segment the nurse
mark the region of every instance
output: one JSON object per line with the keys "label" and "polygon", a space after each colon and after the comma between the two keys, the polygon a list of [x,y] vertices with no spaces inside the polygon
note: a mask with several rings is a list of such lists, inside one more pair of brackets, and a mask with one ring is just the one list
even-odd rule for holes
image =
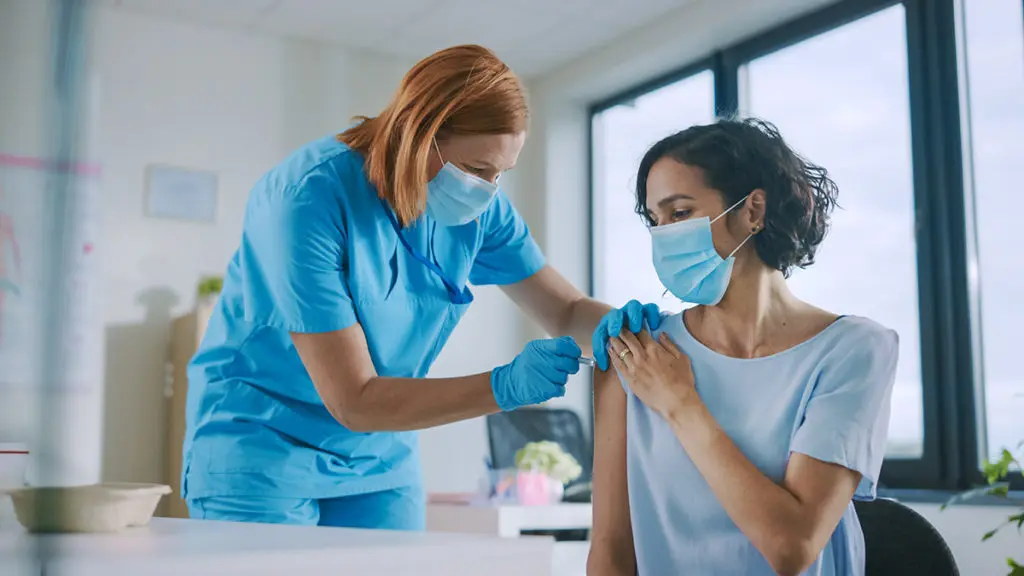
{"label": "nurse", "polygon": [[[386,109],[343,132],[305,145],[263,176],[251,192],[245,212],[241,242],[227,269],[224,287],[200,347],[190,365],[182,491],[192,517],[206,519],[415,530],[424,527],[425,502],[416,430],[539,403],[564,394],[568,376],[578,371],[580,356],[596,350],[599,365],[607,366],[606,342],[624,326],[634,331],[659,324],[657,308],[632,302],[618,311],[586,297],[548,265],[525,224],[499,186],[499,177],[515,165],[527,132],[528,110],[522,85],[509,68],[484,47],[460,45],[426,57],[407,73]],[[531,341],[513,361],[486,373],[450,378],[423,378],[474,297],[468,285],[497,285],[556,339]]]}

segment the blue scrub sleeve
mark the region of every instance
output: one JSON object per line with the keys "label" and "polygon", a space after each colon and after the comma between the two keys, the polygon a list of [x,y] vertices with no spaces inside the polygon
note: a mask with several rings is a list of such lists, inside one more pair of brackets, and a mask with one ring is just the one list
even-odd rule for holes
{"label": "blue scrub sleeve", "polygon": [[791,452],[802,453],[819,460],[840,465],[860,473],[862,477],[855,493],[856,499],[873,499],[880,470],[884,459],[890,414],[891,394],[895,379],[898,356],[898,336],[893,330],[877,329],[840,344],[844,348],[836,350],[835,360],[824,367],[808,402],[803,420],[796,432],[791,447]]}
{"label": "blue scrub sleeve", "polygon": [[525,222],[514,208],[505,194],[500,189],[494,200],[479,220],[483,229],[483,240],[469,274],[469,281],[475,285],[501,285],[512,284],[525,279],[539,271],[545,264],[545,259],[539,247],[533,239]]}
{"label": "blue scrub sleeve", "polygon": [[327,176],[314,174],[306,177],[295,189],[253,195],[248,205],[243,229],[243,237],[239,254],[246,320],[295,333],[318,333],[344,329],[356,323],[357,319],[345,277],[343,248],[345,244],[345,230],[335,190],[339,182]]}

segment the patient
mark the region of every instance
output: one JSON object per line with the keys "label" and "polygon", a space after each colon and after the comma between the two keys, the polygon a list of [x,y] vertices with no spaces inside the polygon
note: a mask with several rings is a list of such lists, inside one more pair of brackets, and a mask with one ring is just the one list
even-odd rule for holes
{"label": "patient", "polygon": [[651,227],[653,260],[660,279],[673,296],[697,306],[665,319],[656,333],[625,331],[609,345],[614,370],[595,375],[595,440],[593,534],[588,567],[589,575],[863,575],[865,543],[851,499],[872,499],[884,454],[898,346],[897,334],[868,319],[824,311],[793,296],[785,280],[794,269],[808,267],[825,235],[838,190],[824,170],[793,153],[773,126],[758,120],[723,120],[711,125],[693,127],[658,141],[641,160],[637,180],[637,212]]}

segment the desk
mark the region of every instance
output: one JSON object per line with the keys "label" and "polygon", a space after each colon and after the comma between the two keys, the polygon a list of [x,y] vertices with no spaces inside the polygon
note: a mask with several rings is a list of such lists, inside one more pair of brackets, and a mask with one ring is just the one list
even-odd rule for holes
{"label": "desk", "polygon": [[503,537],[517,537],[525,530],[557,530],[590,529],[592,525],[592,506],[587,503],[565,503],[547,506],[534,506],[502,505],[498,506],[431,503],[427,508],[427,527],[428,531],[495,535]]}
{"label": "desk", "polygon": [[[531,506],[503,505],[499,506],[438,503],[429,503],[427,509],[427,530],[433,532],[453,532],[467,534],[494,535],[512,539],[518,538],[525,530],[563,530],[590,529],[592,525],[592,508],[590,503],[564,503],[548,506]],[[554,546],[550,570],[554,576],[573,576],[585,574],[586,559],[589,552],[589,542],[556,542]]]}
{"label": "desk", "polygon": [[[266,575],[299,574],[304,576],[349,574],[446,576],[487,574],[491,576],[549,575],[552,567],[552,541],[548,538],[503,539],[491,536],[417,533],[154,518],[149,526],[111,535],[87,534],[30,535],[16,525],[0,528],[0,574],[14,576],[35,576],[58,573],[64,576],[181,576],[221,576],[227,574]],[[37,546],[43,546],[52,551],[43,567],[33,558]]]}

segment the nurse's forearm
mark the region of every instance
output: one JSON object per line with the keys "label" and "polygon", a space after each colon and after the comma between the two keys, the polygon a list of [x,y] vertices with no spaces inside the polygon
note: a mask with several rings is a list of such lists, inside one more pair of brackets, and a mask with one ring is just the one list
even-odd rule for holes
{"label": "nurse's forearm", "polygon": [[551,336],[571,336],[587,355],[592,354],[591,343],[593,333],[604,315],[611,310],[610,306],[588,297],[549,265],[530,277],[517,283],[501,287],[511,299]]}
{"label": "nurse's forearm", "polygon": [[425,379],[373,377],[345,402],[348,406],[340,406],[331,411],[340,422],[351,430],[359,432],[418,430],[455,422],[498,412],[499,408],[494,397],[489,372],[462,377]]}

